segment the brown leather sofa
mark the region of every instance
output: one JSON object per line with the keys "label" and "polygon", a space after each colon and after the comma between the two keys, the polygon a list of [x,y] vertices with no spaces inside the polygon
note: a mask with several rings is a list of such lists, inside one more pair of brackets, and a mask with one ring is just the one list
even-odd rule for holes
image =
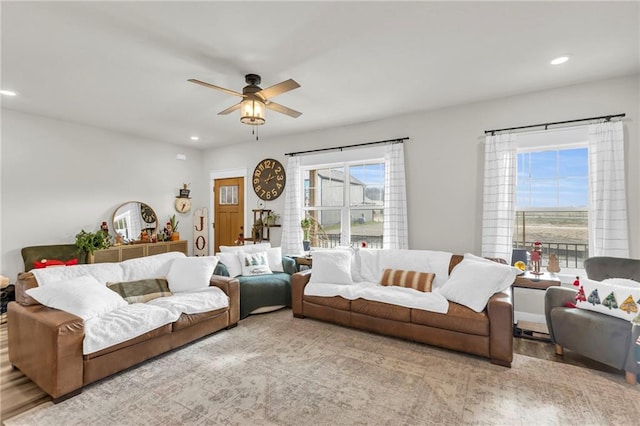
{"label": "brown leather sofa", "polygon": [[163,353],[220,330],[232,328],[238,324],[240,311],[239,284],[236,279],[213,275],[209,285],[220,287],[230,299],[229,307],[193,315],[182,314],[176,322],[155,329],[140,336],[89,355],[83,355],[84,324],[82,319],[72,314],[40,305],[24,291],[38,285],[32,272],[20,274],[16,286],[16,301],[8,304],[8,346],[10,363],[33,381],[57,402],[80,393],[83,386],[135,365]]}
{"label": "brown leather sofa", "polygon": [[[304,295],[304,289],[311,277],[312,269],[297,273],[292,276],[292,305],[293,315],[298,318],[308,317],[373,332],[419,342],[489,358],[491,363],[510,367],[513,357],[513,306],[510,291],[497,293],[492,296],[483,312],[477,313],[464,306],[449,301],[448,314],[443,314],[362,299],[350,300],[338,296],[330,297],[308,296]],[[463,256],[453,255],[449,267],[449,275],[455,265],[462,261]]]}

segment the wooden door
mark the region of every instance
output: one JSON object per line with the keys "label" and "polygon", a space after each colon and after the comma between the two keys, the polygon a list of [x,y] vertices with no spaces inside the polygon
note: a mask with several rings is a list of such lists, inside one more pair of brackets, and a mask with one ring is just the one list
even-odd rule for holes
{"label": "wooden door", "polygon": [[219,247],[222,246],[234,245],[240,233],[244,233],[243,227],[244,223],[244,177],[216,179],[214,179],[214,244],[215,252],[219,252]]}

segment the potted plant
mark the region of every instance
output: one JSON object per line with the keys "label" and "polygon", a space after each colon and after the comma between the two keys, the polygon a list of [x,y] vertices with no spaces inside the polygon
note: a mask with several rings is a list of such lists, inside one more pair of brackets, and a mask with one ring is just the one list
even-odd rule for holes
{"label": "potted plant", "polygon": [[313,222],[311,218],[307,216],[301,220],[301,227],[303,231],[303,247],[304,251],[309,251],[310,249],[309,233]]}
{"label": "potted plant", "polygon": [[266,226],[271,226],[276,225],[277,221],[280,219],[280,215],[277,213],[272,211],[270,212],[269,212],[265,219],[265,222]]}
{"label": "potted plant", "polygon": [[96,250],[104,249],[109,248],[110,244],[109,234],[101,230],[95,233],[87,232],[85,230],[81,230],[81,232],[76,235],[76,241],[75,243],[79,250],[80,251],[85,251],[90,259]]}
{"label": "potted plant", "polygon": [[178,231],[177,232],[178,228],[179,222],[176,218],[175,214],[171,216],[169,216],[169,224],[170,222],[172,233],[171,231],[170,239],[173,241],[177,241],[180,239],[180,235]]}

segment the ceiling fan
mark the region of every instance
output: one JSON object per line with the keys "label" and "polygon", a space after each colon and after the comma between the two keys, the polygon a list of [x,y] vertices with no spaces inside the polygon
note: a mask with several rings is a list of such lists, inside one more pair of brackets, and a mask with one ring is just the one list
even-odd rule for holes
{"label": "ceiling fan", "polygon": [[300,87],[298,83],[292,79],[287,80],[276,84],[265,89],[260,89],[261,77],[256,74],[248,74],[244,77],[247,84],[243,89],[241,93],[195,79],[190,79],[187,81],[206,87],[218,90],[243,98],[240,102],[218,113],[218,115],[226,115],[236,110],[240,109],[241,113],[240,121],[245,124],[256,126],[265,124],[265,108],[287,115],[294,118],[299,117],[302,113],[287,107],[271,101],[270,98]]}

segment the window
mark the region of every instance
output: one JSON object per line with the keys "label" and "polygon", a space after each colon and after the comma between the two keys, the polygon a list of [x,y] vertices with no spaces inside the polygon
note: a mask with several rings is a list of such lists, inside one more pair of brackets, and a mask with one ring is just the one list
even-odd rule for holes
{"label": "window", "polygon": [[304,196],[304,214],[312,220],[312,227],[309,233],[309,238],[313,247],[323,247],[328,248],[340,245],[360,245],[364,243],[373,248],[382,248],[384,192],[384,162],[380,160],[372,160],[368,162],[358,162],[306,167],[302,169]]}
{"label": "window", "polygon": [[[523,248],[530,251],[535,240],[543,243],[543,266],[547,265],[550,254],[555,254],[559,258],[561,268],[582,268],[584,259],[588,256],[588,150],[585,143],[562,144],[555,140],[555,146],[539,142],[542,146],[537,148],[529,146],[520,148],[517,155],[516,209],[513,240],[513,248]],[[546,134],[537,134],[535,138],[544,138]],[[524,140],[526,145],[526,134],[518,140]]]}

